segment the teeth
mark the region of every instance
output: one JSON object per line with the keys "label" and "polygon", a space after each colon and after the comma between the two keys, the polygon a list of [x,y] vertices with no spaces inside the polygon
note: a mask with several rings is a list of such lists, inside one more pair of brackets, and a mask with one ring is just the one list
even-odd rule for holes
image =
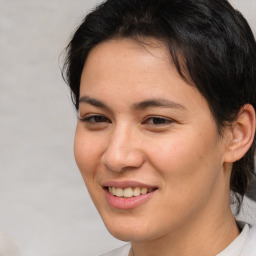
{"label": "teeth", "polygon": [[124,195],[124,190],[121,188],[116,188],[115,191],[115,195],[118,197],[123,197]]}
{"label": "teeth", "polygon": [[148,193],[152,192],[153,190],[153,188],[149,188],[147,192]]}
{"label": "teeth", "polygon": [[153,188],[141,188],[137,187],[133,188],[129,187],[124,189],[120,188],[112,187],[108,187],[109,192],[113,195],[117,196],[118,197],[122,197],[129,198],[134,196],[135,197],[141,195],[143,195],[149,193],[153,191]]}
{"label": "teeth", "polygon": [[140,189],[141,188],[138,187],[134,188],[133,193],[134,196],[139,196],[140,194]]}
{"label": "teeth", "polygon": [[133,196],[133,192],[132,188],[128,187],[130,188],[125,188],[124,191],[123,195],[125,195],[123,196],[128,198]]}
{"label": "teeth", "polygon": [[141,191],[142,196],[143,195],[147,193],[147,188],[142,188]]}

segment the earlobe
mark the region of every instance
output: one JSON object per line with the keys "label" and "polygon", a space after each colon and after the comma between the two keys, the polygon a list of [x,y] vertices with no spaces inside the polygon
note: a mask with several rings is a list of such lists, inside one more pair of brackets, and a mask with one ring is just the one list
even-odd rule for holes
{"label": "earlobe", "polygon": [[246,153],[249,149],[253,141],[255,134],[255,111],[252,105],[248,104],[245,104],[240,110],[236,120],[233,123],[231,130],[231,138],[228,143],[226,152],[224,157],[224,161],[227,162],[234,162],[242,158]]}

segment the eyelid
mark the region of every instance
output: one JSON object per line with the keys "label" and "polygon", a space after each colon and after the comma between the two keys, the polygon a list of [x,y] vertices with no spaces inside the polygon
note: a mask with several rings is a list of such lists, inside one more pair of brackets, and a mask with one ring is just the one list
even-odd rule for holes
{"label": "eyelid", "polygon": [[[108,118],[101,114],[88,114],[82,117],[79,117],[79,120],[83,122],[92,123],[102,123],[108,122],[109,124],[110,120]],[[97,117],[106,119],[105,120],[105,122],[104,121],[100,122],[90,122],[91,119],[96,118],[98,118]]]}
{"label": "eyelid", "polygon": [[155,124],[153,123],[148,125],[160,126],[167,125],[168,125],[174,122],[174,120],[173,119],[161,116],[147,116],[143,122],[143,124],[147,124],[147,121],[155,119],[157,119],[162,120],[167,122],[163,123]]}

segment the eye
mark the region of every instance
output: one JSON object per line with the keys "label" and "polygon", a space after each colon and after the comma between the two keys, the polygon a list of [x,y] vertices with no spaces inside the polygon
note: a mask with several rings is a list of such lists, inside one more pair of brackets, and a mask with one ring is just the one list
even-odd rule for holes
{"label": "eye", "polygon": [[79,118],[79,120],[85,123],[90,127],[106,125],[104,124],[109,123],[111,122],[109,119],[102,115],[98,115],[92,114],[90,115],[88,115],[83,118]]}
{"label": "eye", "polygon": [[142,123],[146,124],[159,126],[166,125],[173,123],[173,120],[171,119],[166,118],[157,116],[152,116],[154,117],[149,117]]}
{"label": "eye", "polygon": [[105,116],[99,115],[94,115],[90,116],[83,118],[80,119],[81,121],[91,123],[98,123],[107,122],[107,118],[103,117]]}

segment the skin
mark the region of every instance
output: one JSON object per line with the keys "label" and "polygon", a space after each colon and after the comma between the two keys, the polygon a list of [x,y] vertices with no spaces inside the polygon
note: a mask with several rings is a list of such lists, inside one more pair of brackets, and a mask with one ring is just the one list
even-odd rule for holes
{"label": "skin", "polygon": [[[231,129],[225,129],[223,137],[219,135],[216,125],[206,101],[195,87],[186,83],[175,70],[165,45],[157,40],[147,39],[147,44],[142,45],[130,39],[117,39],[102,43],[92,49],[86,61],[81,78],[79,116],[74,145],[76,161],[94,203],[110,233],[119,239],[132,242],[133,251],[135,256],[210,255],[216,255],[231,243],[239,233],[236,223],[229,206],[229,183],[232,164],[225,160],[231,155],[227,148],[232,138]],[[106,199],[103,183],[113,181],[138,181],[158,188],[147,202],[133,209],[124,210],[111,207]],[[134,107],[145,101],[154,99],[173,103],[166,106],[154,106],[150,103],[145,107]]]}

